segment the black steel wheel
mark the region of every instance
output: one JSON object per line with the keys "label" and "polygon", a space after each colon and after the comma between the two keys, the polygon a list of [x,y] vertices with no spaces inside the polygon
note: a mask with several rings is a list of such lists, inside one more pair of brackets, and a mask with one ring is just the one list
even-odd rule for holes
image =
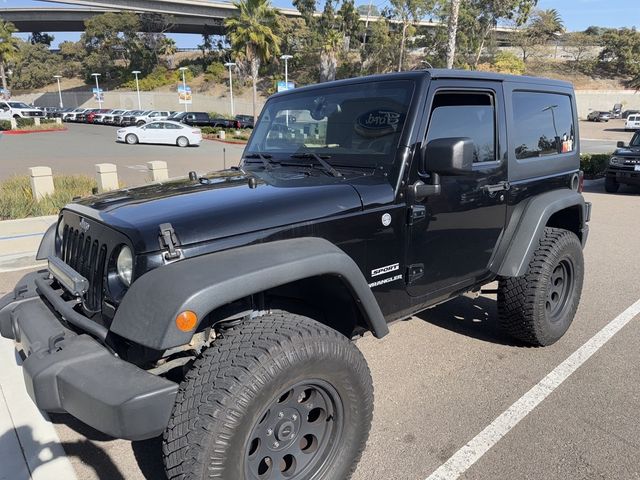
{"label": "black steel wheel", "polygon": [[567,307],[567,302],[571,299],[575,283],[573,278],[574,274],[574,269],[573,264],[570,258],[566,257],[558,263],[551,274],[547,288],[547,296],[545,306],[546,313],[548,318],[552,323],[556,323],[562,319],[563,314]]}
{"label": "black steel wheel", "polygon": [[343,416],[341,400],[336,390],[329,384],[320,380],[299,382],[281,393],[264,412],[250,434],[245,450],[245,470],[252,478],[263,479],[293,479],[304,478],[313,472],[319,471],[323,464],[331,460],[340,444]]}
{"label": "black steel wheel", "polygon": [[545,346],[553,344],[565,334],[573,321],[581,295],[584,271],[582,247],[578,237],[572,232],[567,230],[547,227],[524,275],[517,277],[500,279],[498,291],[498,304],[499,322],[510,335],[519,340],[534,346]]}
{"label": "black steel wheel", "polygon": [[298,480],[346,480],[350,478],[366,445],[373,412],[373,390],[371,377],[363,355],[350,340],[331,328],[305,317],[287,313],[267,315],[243,322],[225,331],[196,361],[180,387],[173,413],[163,439],[165,469],[169,479]]}

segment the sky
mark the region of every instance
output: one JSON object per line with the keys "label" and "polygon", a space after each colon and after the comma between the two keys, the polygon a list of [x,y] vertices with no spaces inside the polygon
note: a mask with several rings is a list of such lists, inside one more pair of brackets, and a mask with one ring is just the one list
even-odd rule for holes
{"label": "sky", "polygon": [[[604,27],[640,27],[640,2],[636,0],[538,0],[538,8],[545,9],[558,9],[568,31],[576,31],[583,30],[592,25],[596,25]],[[33,7],[49,7],[66,6],[52,3],[29,0],[0,0],[0,8]],[[189,35],[172,35],[180,48],[188,48],[195,47],[201,39],[197,36]],[[55,39],[54,46],[63,40],[75,40],[79,39],[79,34],[54,33]],[[275,6],[292,8],[292,4],[290,0],[272,0]],[[381,8],[387,4],[387,0],[372,0],[373,4]],[[356,4],[368,4],[368,0],[356,0]]]}

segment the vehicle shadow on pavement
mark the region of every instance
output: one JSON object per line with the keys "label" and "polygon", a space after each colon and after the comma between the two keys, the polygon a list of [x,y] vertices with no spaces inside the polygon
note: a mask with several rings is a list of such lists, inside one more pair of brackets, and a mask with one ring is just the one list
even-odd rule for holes
{"label": "vehicle shadow on pavement", "polygon": [[[84,463],[93,467],[97,477],[112,480],[125,480],[125,477],[102,449],[88,440],[83,440],[74,442],[48,443],[42,443],[34,438],[32,427],[24,425],[17,428],[15,433],[19,439],[22,450],[25,454],[29,453],[28,463],[31,473],[35,472],[39,467],[49,462],[54,461],[57,457],[53,456],[52,451],[53,447],[60,445],[64,450],[66,455],[76,457]],[[5,432],[0,439],[0,444],[3,444],[3,439],[4,435],[14,435],[13,431]]]}
{"label": "vehicle shadow on pavement", "polygon": [[[63,424],[88,439],[74,443],[66,442],[61,444],[68,456],[74,456],[81,460],[85,465],[89,465],[94,468],[97,478],[113,480],[124,480],[128,477],[121,472],[105,450],[94,442],[122,442],[122,441],[101,433],[70,415],[64,414],[49,414],[51,421],[55,424]],[[157,480],[162,480],[166,478],[161,460],[161,436],[143,441],[131,442],[131,446],[136,461],[145,478]]]}
{"label": "vehicle shadow on pavement", "polygon": [[495,299],[481,296],[475,299],[464,297],[459,297],[433,308],[417,314],[417,318],[450,331],[485,342],[509,346],[523,346],[524,344],[513,339],[502,331],[498,323],[497,304]]}

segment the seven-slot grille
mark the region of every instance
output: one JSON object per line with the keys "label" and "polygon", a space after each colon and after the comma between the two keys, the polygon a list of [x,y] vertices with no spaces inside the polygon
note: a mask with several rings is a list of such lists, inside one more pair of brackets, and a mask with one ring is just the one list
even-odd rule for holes
{"label": "seven-slot grille", "polygon": [[91,236],[67,225],[64,228],[61,249],[61,259],[68,265],[79,273],[89,281],[89,288],[84,298],[84,306],[88,311],[96,312],[100,310],[102,299],[103,279],[107,254],[107,248],[105,244],[101,244],[97,239],[92,239]]}

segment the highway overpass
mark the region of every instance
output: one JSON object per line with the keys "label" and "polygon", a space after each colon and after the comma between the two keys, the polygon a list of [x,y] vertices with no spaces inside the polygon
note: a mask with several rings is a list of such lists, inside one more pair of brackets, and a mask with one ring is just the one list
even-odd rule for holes
{"label": "highway overpass", "polygon": [[[160,13],[171,15],[174,20],[173,33],[184,33],[201,34],[206,32],[212,34],[225,34],[224,19],[234,15],[237,9],[229,2],[200,0],[115,0],[43,0],[47,2],[66,5],[65,7],[0,8],[0,17],[15,24],[21,32],[84,32],[84,21],[94,16],[110,11],[126,11]],[[513,29],[499,27],[497,31],[499,41],[506,41]],[[279,12],[288,17],[300,17],[300,13],[294,8],[278,8]],[[421,20],[420,25],[432,28],[440,28],[440,24]],[[370,17],[369,22],[379,21],[379,17]],[[362,21],[366,21],[366,17],[362,16]]]}

